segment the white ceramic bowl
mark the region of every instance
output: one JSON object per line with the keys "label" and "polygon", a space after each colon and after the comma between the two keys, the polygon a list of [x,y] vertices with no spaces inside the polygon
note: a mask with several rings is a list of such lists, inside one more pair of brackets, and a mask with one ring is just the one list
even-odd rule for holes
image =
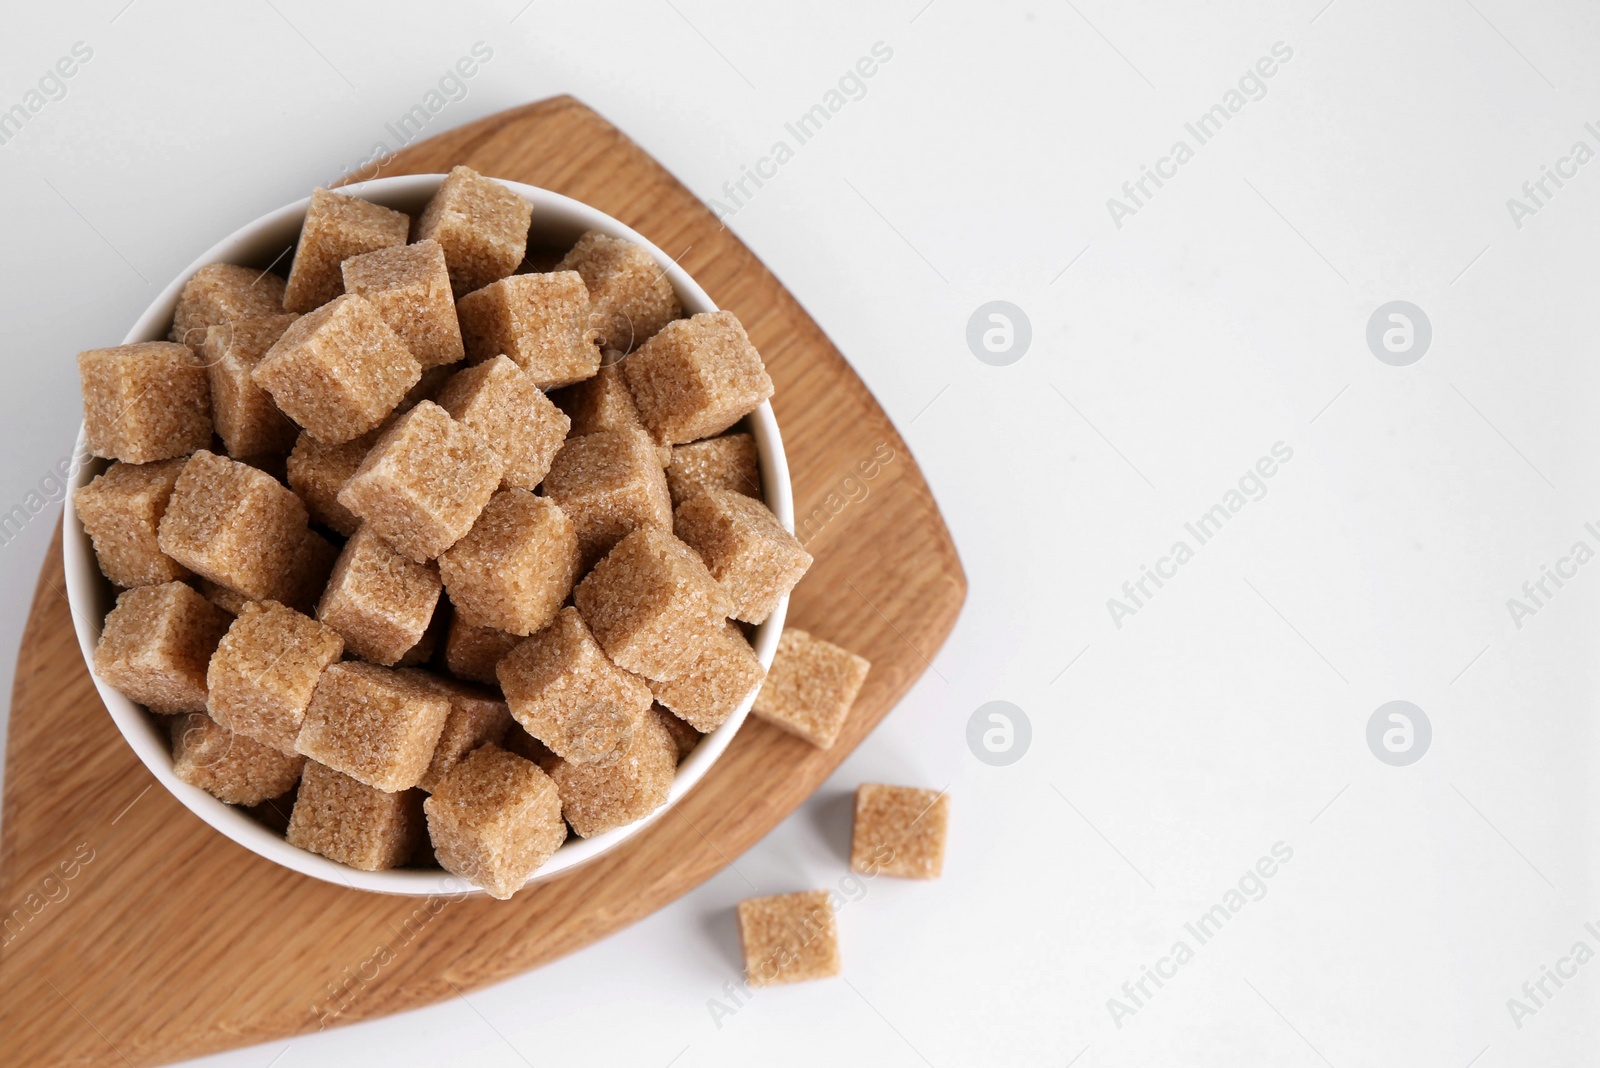
{"label": "white ceramic bowl", "polygon": [[[379,872],[360,871],[297,848],[238,809],[175,777],[164,720],[135,704],[93,673],[93,654],[106,615],[114,603],[115,590],[98,569],[90,541],[76,515],[70,494],[65,505],[63,551],[68,596],[78,641],[103,702],[131,748],[167,790],[215,830],[262,857],[314,878],[363,890],[417,896],[471,892],[474,888],[443,871],[399,869]],[[200,266],[221,262],[266,268],[295,244],[309,201],[304,198],[248,224],[207,251],[164,289],[123,339],[123,344],[165,339],[182,286]],[[643,245],[662,267],[689,315],[717,310],[707,294],[659,248],[625,225],[588,205],[546,190],[513,182],[501,182],[533,205],[531,245],[569,247],[586,230],[593,229]],[[787,529],[794,529],[791,484],[780,435],[770,404],[765,403],[745,421],[758,444],[766,502]],[[343,192],[417,215],[443,180],[444,175],[415,175],[379,179],[344,187]],[[698,782],[727,747],[747,715],[753,694],[727,723],[703,739],[678,769],[667,806],[674,804]],[[571,838],[529,881],[543,880],[613,849],[666,811],[665,807],[647,819],[589,839]],[[764,667],[771,667],[789,602],[786,597],[755,636],[755,650]],[[72,481],[73,488],[84,485],[108,466],[107,460],[94,460],[80,466]],[[75,456],[87,454],[81,427]]]}

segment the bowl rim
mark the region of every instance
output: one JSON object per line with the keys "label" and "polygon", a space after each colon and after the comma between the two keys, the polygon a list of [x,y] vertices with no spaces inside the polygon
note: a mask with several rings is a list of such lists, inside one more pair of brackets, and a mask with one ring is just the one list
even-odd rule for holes
{"label": "bowl rim", "polygon": [[[123,737],[153,776],[187,809],[230,840],[269,861],[324,882],[372,892],[421,897],[481,894],[482,890],[445,870],[395,869],[373,872],[356,869],[294,846],[242,811],[175,777],[165,723],[102,680],[94,669],[93,655],[103,624],[104,607],[116,590],[101,573],[89,539],[76,515],[72,492],[89,482],[111,462],[89,456],[84,425],[80,424],[75,450],[76,464],[64,502],[62,551],[67,597],[80,651],[101,699]],[[195,259],[154,299],[121,343],[164,340],[182,287],[195,272],[207,264],[260,260],[280,242],[265,243],[273,234],[297,235],[311,200],[308,196],[269,212],[238,228]],[[643,819],[590,838],[570,837],[525,885],[546,880],[616,849],[680,802],[724,752],[747,717],[756,695],[754,691],[722,726],[705,736],[678,766],[666,804]],[[687,315],[719,310],[709,296],[673,258],[629,226],[590,205],[544,188],[495,178],[534,206],[532,232],[592,229],[639,244],[654,257],[674,287]],[[781,435],[769,400],[746,418],[760,455],[764,501],[788,531],[794,530],[792,487]],[[445,174],[416,174],[379,178],[338,187],[337,192],[412,211],[413,216],[445,179]],[[758,626],[753,645],[764,670],[772,665],[790,599],[786,594],[766,621]]]}

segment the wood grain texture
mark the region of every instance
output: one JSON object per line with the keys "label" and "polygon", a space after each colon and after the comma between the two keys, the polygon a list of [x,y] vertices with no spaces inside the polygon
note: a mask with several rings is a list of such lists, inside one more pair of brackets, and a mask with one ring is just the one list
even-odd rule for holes
{"label": "wood grain texture", "polygon": [[[952,628],[966,591],[960,563],[922,475],[889,420],[822,332],[767,270],[700,202],[623,134],[576,100],[557,98],[488,118],[408,148],[383,167],[383,174],[442,172],[456,164],[565,193],[623,219],[675,256],[720,305],[740,315],[778,387],[774,403],[792,466],[798,526],[817,563],[795,593],[788,621],[869,657],[875,665],[838,743],[825,753],[752,719],[697,788],[651,827],[603,858],[523,892],[511,901],[400,899],[334,887],[278,868],[214,833],[157,785],[121,739],[97,698],[75,643],[62,584],[59,533],[43,568],[19,656],[12,704],[0,866],[0,1065],[155,1064],[418,1007],[523,972],[606,936],[682,895],[728,864],[800,804],[909,689]],[[392,961],[368,964],[379,944],[390,948]]]}

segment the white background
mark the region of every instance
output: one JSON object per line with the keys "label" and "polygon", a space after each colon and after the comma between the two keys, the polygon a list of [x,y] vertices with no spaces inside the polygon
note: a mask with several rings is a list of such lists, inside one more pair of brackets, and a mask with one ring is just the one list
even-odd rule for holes
{"label": "white background", "polygon": [[[1600,119],[1596,8],[1576,0],[1326,0],[1206,2],[819,0],[785,9],[720,0],[364,5],[103,0],[94,4],[13,6],[0,41],[0,107],[10,105],[79,40],[94,57],[0,155],[0,321],[4,322],[0,510],[21,502],[72,441],[79,414],[73,354],[118,340],[161,285],[214,240],[357,163],[477,40],[495,55],[428,132],[564,91],[598,108],[704,198],[715,197],[881,40],[894,57],[729,223],[819,320],[898,423],[939,497],[972,582],[964,616],[928,675],[817,796],[727,872],[635,927],[540,972],[420,1012],[209,1059],[205,1065],[670,1064],[1404,1065],[1493,1068],[1590,1060],[1600,964],[1591,962],[1517,1028],[1506,1005],[1600,920],[1594,895],[1594,622],[1600,563],[1584,569],[1518,629],[1505,604],[1600,520],[1593,315],[1600,162],[1584,168],[1518,229],[1505,203]],[[865,779],[950,788],[953,814],[946,876],[931,884],[877,880],[840,914],[845,979],[764,991],[717,1027],[707,1006],[738,973],[732,905],[750,894],[839,885],[852,788]],[[1280,440],[1294,458],[1120,630],[1105,605]],[[1106,204],[1279,41],[1294,53],[1252,101],[1135,215],[1114,226]],[[1294,858],[1135,1015],[1114,1023],[1106,1002],[1153,964],[1278,841]],[[0,549],[5,685],[56,507]],[[1363,339],[1373,309],[1396,298],[1419,304],[1434,326],[1431,350],[1409,368],[1379,363]],[[1026,710],[1034,741],[1019,763],[990,768],[966,749],[967,718],[997,698]],[[1367,718],[1396,698],[1422,707],[1435,735],[1420,763],[1391,768],[1367,749]],[[973,309],[1000,298],[1026,310],[1034,341],[1012,366],[980,363],[964,340]]]}

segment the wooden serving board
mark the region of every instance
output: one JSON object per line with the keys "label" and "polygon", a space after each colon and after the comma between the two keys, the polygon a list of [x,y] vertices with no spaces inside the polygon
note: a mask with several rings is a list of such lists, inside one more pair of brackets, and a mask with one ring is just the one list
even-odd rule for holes
{"label": "wooden serving board", "polygon": [[[963,571],[929,489],[889,419],[816,324],[759,261],[685,188],[621,132],[576,100],[564,96],[505,112],[407,148],[381,170],[385,174],[445,172],[455,164],[567,194],[620,218],[675,256],[720,306],[738,313],[764,357],[777,388],[774,404],[792,468],[799,531],[816,563],[794,595],[788,621],[869,657],[875,665],[837,745],[823,753],[752,718],[701,783],[669,813],[610,854],[501,903],[477,897],[440,905],[340,888],[278,868],[211,831],[159,786],[121,739],[97,698],[74,638],[64,594],[59,531],[43,567],[18,661],[10,723],[0,865],[0,1065],[158,1064],[426,1005],[539,966],[620,929],[684,894],[727,865],[799,805],[907,692],[952,628],[966,592]],[[367,964],[376,944],[402,943],[405,948],[377,967]]]}

